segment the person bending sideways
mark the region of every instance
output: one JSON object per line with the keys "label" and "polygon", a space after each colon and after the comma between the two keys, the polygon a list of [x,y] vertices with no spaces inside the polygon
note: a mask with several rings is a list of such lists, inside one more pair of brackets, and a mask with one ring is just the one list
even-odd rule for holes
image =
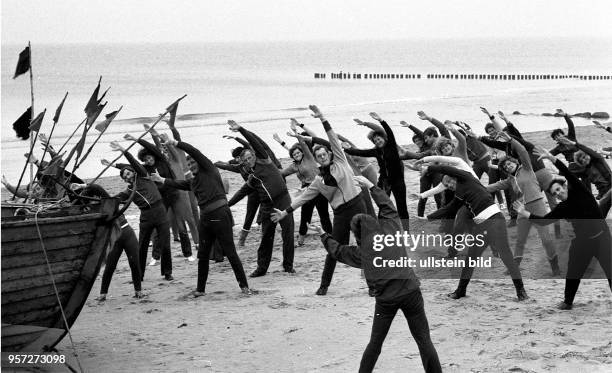
{"label": "person bending sideways", "polygon": [[609,287],[612,291],[612,241],[610,231],[603,216],[599,205],[591,193],[569,169],[549,152],[543,149],[538,149],[541,158],[548,159],[558,168],[560,174],[566,178],[567,184],[561,179],[554,179],[549,186],[548,191],[561,201],[552,211],[544,215],[538,215],[530,213],[521,202],[514,203],[518,213],[527,218],[535,224],[546,225],[560,219],[568,220],[573,227],[575,236],[572,240],[569,248],[568,267],[566,277],[564,301],[558,305],[558,309],[567,310],[572,309],[574,298],[579,287],[580,281],[593,257],[598,260],[608,280]]}
{"label": "person bending sideways", "polygon": [[[299,197],[284,210],[276,209],[272,216],[273,221],[283,221],[292,215],[293,211],[321,194],[328,200],[333,210],[334,217],[332,227],[332,234],[335,240],[343,244],[348,244],[350,237],[350,221],[357,214],[367,212],[362,190],[353,179],[355,175],[344,152],[339,139],[329,123],[318,108],[314,105],[309,105],[314,117],[321,120],[329,140],[330,148],[318,144],[313,147],[313,153],[320,166],[320,173]],[[336,261],[329,253],[326,258],[320,286],[316,293],[318,295],[326,295],[334,273]]]}
{"label": "person bending sideways", "polygon": [[398,310],[403,311],[411,333],[417,344],[425,371],[431,373],[442,371],[437,352],[432,342],[418,279],[411,268],[401,268],[375,267],[374,262],[377,258],[396,260],[406,256],[407,250],[402,246],[389,246],[380,251],[375,251],[372,246],[374,235],[389,234],[393,235],[402,230],[402,222],[395,207],[385,192],[365,178],[358,175],[355,180],[369,189],[372,197],[379,208],[378,219],[363,213],[353,216],[350,225],[357,242],[356,246],[345,245],[338,242],[329,234],[316,227],[326,249],[334,259],[353,267],[362,269],[371,294],[376,300],[370,340],[362,356],[359,373],[372,372],[379,356],[385,339]]}
{"label": "person bending sideways", "polygon": [[195,297],[204,295],[209,271],[209,256],[214,243],[218,241],[229,261],[242,292],[246,294],[251,294],[243,267],[234,245],[232,228],[233,224],[233,217],[228,205],[222,180],[218,170],[210,160],[194,147],[187,143],[169,139],[166,135],[162,133],[161,138],[162,143],[168,143],[187,153],[187,162],[193,176],[192,180],[185,180],[165,179],[157,174],[152,174],[152,179],[162,183],[166,186],[184,190],[192,190],[196,196],[200,210],[200,236],[202,243],[199,247],[198,256],[198,274],[196,290],[191,294]]}
{"label": "person bending sideways", "polygon": [[127,189],[114,196],[126,201],[131,194],[134,188],[136,191],[133,201],[140,210],[139,243],[139,256],[141,275],[141,280],[144,280],[144,275],[146,267],[146,261],[149,245],[153,231],[157,231],[159,246],[161,254],[161,274],[169,281],[173,281],[172,270],[172,258],[170,250],[170,227],[165,207],[163,203],[162,198],[154,181],[150,180],[147,172],[143,166],[128,152],[117,142],[113,141],[110,145],[112,149],[123,153],[130,165],[122,167],[120,171],[120,176],[128,185]]}
{"label": "person bending sideways", "polygon": [[[486,245],[470,247],[468,251],[469,258],[475,260],[480,257],[488,245],[499,254],[503,262],[509,271],[514,284],[519,301],[528,299],[521,276],[520,270],[514,261],[509,245],[505,220],[493,197],[473,174],[453,167],[442,165],[424,166],[426,172],[438,172],[444,175],[442,181],[448,189],[455,191],[454,200],[435,213],[445,209],[455,210],[458,205],[464,204],[472,214],[475,225],[473,235],[484,234]],[[468,265],[468,260],[462,271],[458,287],[449,297],[456,299],[464,297],[474,269]]]}

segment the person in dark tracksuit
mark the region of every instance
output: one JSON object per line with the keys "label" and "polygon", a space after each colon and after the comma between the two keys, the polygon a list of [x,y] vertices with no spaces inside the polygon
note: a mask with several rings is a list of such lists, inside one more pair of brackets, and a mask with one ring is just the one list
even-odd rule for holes
{"label": "person in dark tracksuit", "polygon": [[[291,205],[291,201],[285,181],[279,169],[274,163],[263,145],[263,141],[251,132],[229,119],[230,129],[241,133],[250,145],[250,149],[244,149],[241,156],[244,165],[249,173],[248,179],[229,201],[229,206],[233,205],[254,191],[258,192],[262,219],[262,236],[258,252],[257,267],[255,271],[251,273],[249,277],[260,277],[266,274],[270,264],[274,243],[274,239],[277,222],[270,219],[273,208],[285,209]],[[293,267],[294,257],[294,225],[293,214],[290,214],[289,218],[281,222],[283,249],[283,268],[286,273],[296,273]]]}
{"label": "person in dark tracksuit", "polygon": [[[113,245],[107,255],[105,267],[102,277],[100,294],[97,300],[105,302],[111,280],[122,252],[125,252],[131,272],[132,281],[135,293],[134,298],[143,298],[144,296],[142,292],[138,250],[139,250],[137,236],[127,221],[123,214],[116,219],[115,223],[118,227],[119,231],[117,238],[111,233],[111,242]],[[96,184],[71,184],[71,189],[75,190],[80,196],[102,198],[110,198],[110,196],[104,188]]]}
{"label": "person in dark tracksuit", "polygon": [[518,213],[527,218],[535,224],[544,225],[550,224],[560,219],[565,219],[573,226],[575,236],[572,240],[570,245],[565,287],[564,301],[558,305],[558,309],[567,310],[572,308],[575,296],[582,278],[593,257],[598,260],[608,280],[609,287],[612,291],[612,241],[610,231],[599,205],[593,195],[575,175],[559,160],[547,151],[540,149],[541,158],[549,159],[558,169],[560,174],[566,178],[567,184],[561,179],[553,179],[547,190],[561,201],[553,210],[543,216],[529,213],[521,202],[514,203]]}
{"label": "person in dark tracksuit", "polygon": [[141,280],[144,280],[144,275],[146,267],[146,261],[149,245],[153,231],[157,231],[161,255],[161,274],[169,281],[173,280],[172,271],[172,259],[170,249],[170,227],[166,212],[161,195],[154,181],[150,180],[146,169],[128,152],[116,142],[112,141],[110,144],[113,150],[122,152],[128,161],[130,165],[122,168],[120,172],[120,176],[128,185],[128,189],[114,196],[127,201],[134,187],[136,191],[133,201],[141,211],[140,217],[139,238],[139,257],[141,274]]}
{"label": "person in dark tracksuit", "polygon": [[346,154],[364,157],[376,157],[379,167],[379,173],[378,186],[385,190],[389,195],[393,193],[400,217],[403,222],[405,231],[409,229],[408,222],[409,217],[406,200],[406,187],[404,177],[404,166],[399,154],[398,145],[395,139],[393,132],[387,123],[376,113],[370,113],[371,117],[381,123],[383,131],[381,131],[375,127],[370,127],[366,122],[358,121],[358,124],[367,126],[372,129],[368,135],[368,139],[376,146],[371,149],[357,149],[351,148],[345,149]]}
{"label": "person in dark tracksuit", "polygon": [[359,373],[372,372],[381,352],[383,343],[398,310],[402,310],[412,335],[418,347],[425,372],[432,373],[442,372],[437,352],[431,338],[422,295],[419,286],[419,280],[410,267],[381,267],[376,265],[376,259],[397,260],[408,256],[405,246],[386,246],[381,251],[373,249],[373,235],[394,235],[403,229],[397,210],[385,192],[371,183],[363,177],[355,177],[357,181],[369,189],[373,199],[379,208],[378,219],[366,214],[358,214],[351,219],[351,229],[357,240],[357,246],[342,245],[329,234],[319,230],[323,244],[330,255],[340,262],[356,268],[362,268],[371,296],[375,297],[376,301],[370,340],[362,356]]}
{"label": "person in dark tracksuit", "polygon": [[[344,152],[339,139],[329,123],[316,106],[312,105],[310,107],[316,117],[320,119],[328,137],[331,149],[318,144],[313,147],[313,153],[320,166],[320,173],[299,197],[283,211],[277,210],[273,215],[273,221],[284,221],[293,211],[321,194],[328,200],[333,210],[334,216],[332,227],[332,235],[334,239],[342,244],[348,244],[350,237],[350,222],[353,216],[360,213],[366,213],[367,209],[362,190],[354,179],[355,174]],[[316,293],[318,295],[326,295],[327,291],[332,279],[336,264],[336,260],[329,253],[326,258],[320,286]]]}
{"label": "person in dark tracksuit", "polygon": [[225,190],[219,171],[210,160],[194,147],[187,143],[169,139],[165,134],[161,136],[162,143],[168,143],[183,151],[188,155],[187,159],[188,165],[193,176],[192,180],[183,180],[165,179],[156,174],[152,178],[168,187],[193,191],[198,201],[200,212],[200,238],[202,242],[199,248],[198,257],[198,274],[196,290],[192,292],[193,297],[203,296],[205,292],[209,269],[209,258],[211,249],[217,240],[229,261],[238,283],[243,293],[247,294],[251,293],[241,261],[236,251],[233,239],[233,218],[226,199]]}

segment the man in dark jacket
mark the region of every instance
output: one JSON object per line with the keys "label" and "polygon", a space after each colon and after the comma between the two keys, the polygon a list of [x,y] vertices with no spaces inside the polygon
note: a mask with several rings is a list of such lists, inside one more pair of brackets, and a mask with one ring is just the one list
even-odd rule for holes
{"label": "man in dark jacket", "polygon": [[407,319],[411,333],[418,346],[425,372],[442,372],[437,353],[431,339],[418,279],[410,267],[387,267],[380,265],[386,260],[401,260],[407,256],[406,248],[398,245],[377,250],[373,245],[374,235],[395,235],[402,230],[402,224],[397,211],[388,196],[364,177],[358,176],[354,180],[369,189],[373,199],[379,208],[378,219],[366,214],[355,215],[351,222],[351,228],[357,240],[357,246],[342,245],[329,234],[318,228],[323,243],[329,254],[339,261],[356,268],[362,268],[371,294],[376,297],[375,313],[370,341],[363,354],[358,372],[372,372],[382,348],[383,343],[397,311],[401,309]]}

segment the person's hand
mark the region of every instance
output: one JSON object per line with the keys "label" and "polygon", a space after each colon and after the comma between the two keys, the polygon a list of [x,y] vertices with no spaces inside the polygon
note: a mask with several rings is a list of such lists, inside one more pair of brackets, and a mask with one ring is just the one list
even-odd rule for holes
{"label": "person's hand", "polygon": [[500,111],[502,110],[498,111],[498,114],[501,119],[505,122],[507,123],[509,122],[508,120],[502,111]]}
{"label": "person's hand", "polygon": [[164,182],[164,178],[159,175],[159,173],[155,172],[154,172],[149,175],[149,179],[155,182],[162,183]]}
{"label": "person's hand", "polygon": [[527,211],[525,209],[524,204],[520,201],[514,201],[513,204],[513,206],[518,215],[521,215],[522,217],[529,218],[529,217],[531,214]]}
{"label": "person's hand", "polygon": [[549,151],[540,146],[535,146],[533,152],[534,155],[538,156],[538,160],[545,159],[547,159],[554,163],[556,159],[556,157],[552,155]]}
{"label": "person's hand", "polygon": [[325,232],[320,225],[314,224],[308,224],[308,228],[313,231],[320,235],[324,234]]}
{"label": "person's hand", "polygon": [[455,129],[455,122],[448,120],[447,119],[444,123],[445,128],[450,131]]}
{"label": "person's hand", "polygon": [[472,128],[465,128],[464,130],[466,134],[466,136],[475,138],[479,138],[478,137],[471,129]]}
{"label": "person's hand", "polygon": [[466,123],[461,121],[457,121],[456,124],[465,131],[471,131],[471,127]]}
{"label": "person's hand", "polygon": [[103,166],[109,166],[111,164],[108,160],[104,159],[103,159],[100,161]]}
{"label": "person's hand", "polygon": [[168,135],[164,133],[161,133],[159,137],[161,145],[167,146],[171,145],[174,146],[178,145],[178,141],[173,139],[170,139]]}
{"label": "person's hand", "polygon": [[129,134],[125,134],[123,138],[126,140],[135,142],[136,140],[137,142],[137,137],[136,139],[133,135]]}
{"label": "person's hand", "polygon": [[492,116],[488,110],[484,107],[480,107],[481,111],[490,118]]}
{"label": "person's hand", "polygon": [[353,118],[353,120],[356,124],[361,126],[365,126],[365,122],[364,122],[361,120],[357,118]]}
{"label": "person's hand", "polygon": [[370,112],[369,115],[375,120],[381,122],[382,120],[382,118],[375,112]]}
{"label": "person's hand", "polygon": [[352,147],[349,143],[345,142],[342,142],[341,145],[343,149],[347,150],[352,148]]}
{"label": "person's hand", "polygon": [[354,176],[353,179],[354,180],[362,187],[366,187],[368,189],[372,188],[374,185],[372,182],[365,177],[363,176]]}
{"label": "person's hand", "polygon": [[290,128],[293,132],[297,133],[298,132],[299,122],[297,122],[297,120],[293,118],[291,118],[290,121]]}
{"label": "person's hand", "polygon": [[423,120],[429,121],[431,119],[426,113],[422,111],[418,111],[417,114],[420,119]]}
{"label": "person's hand", "polygon": [[403,127],[408,127],[408,129],[411,125],[405,121],[400,121],[400,125]]}
{"label": "person's hand", "polygon": [[226,135],[221,136],[225,139],[232,140],[236,138],[234,136]]}
{"label": "person's hand", "polygon": [[49,140],[46,135],[47,134],[41,133],[38,136],[41,143],[42,144],[46,146],[48,144]]}
{"label": "person's hand", "polygon": [[285,134],[290,137],[297,138],[298,136],[298,134],[294,132],[289,131]]}
{"label": "person's hand", "polygon": [[78,189],[82,189],[88,186],[86,185],[88,184],[75,183],[70,183],[69,188],[73,191]]}
{"label": "person's hand", "polygon": [[567,115],[564,111],[563,109],[556,109],[556,114],[560,116],[565,116]]}
{"label": "person's hand", "polygon": [[278,209],[274,208],[274,212],[272,212],[270,217],[273,222],[276,223],[285,218],[288,214],[285,210],[282,211]]}
{"label": "person's hand", "polygon": [[145,131],[149,132],[152,136],[159,136],[159,133],[153,128],[147,124],[144,124],[143,126],[145,130]]}
{"label": "person's hand", "polygon": [[273,137],[274,140],[281,144],[283,143],[282,139],[280,137],[277,133],[274,133],[272,137]]}
{"label": "person's hand", "polygon": [[501,131],[498,133],[497,140],[505,142],[507,142],[511,141],[512,138],[511,137],[509,134],[503,131]]}
{"label": "person's hand", "polygon": [[110,144],[109,144],[112,150],[115,151],[123,152],[124,150],[124,148],[118,143],[120,142],[115,141],[111,141]]}
{"label": "person's hand", "polygon": [[572,141],[565,136],[563,135],[558,135],[557,140],[560,144],[569,145],[575,145],[575,142]]}
{"label": "person's hand", "polygon": [[230,130],[236,132],[238,132],[241,128],[242,127],[233,120],[228,120],[227,123],[230,127]]}
{"label": "person's hand", "polygon": [[418,200],[422,199],[422,197],[420,193],[412,192],[408,194],[408,197],[413,200]]}
{"label": "person's hand", "polygon": [[24,153],[24,157],[26,158],[28,163],[36,164],[38,161],[38,160],[34,154]]}
{"label": "person's hand", "polygon": [[322,122],[324,119],[323,115],[319,109],[316,105],[309,105],[309,109],[313,112],[312,116],[315,118],[319,118]]}

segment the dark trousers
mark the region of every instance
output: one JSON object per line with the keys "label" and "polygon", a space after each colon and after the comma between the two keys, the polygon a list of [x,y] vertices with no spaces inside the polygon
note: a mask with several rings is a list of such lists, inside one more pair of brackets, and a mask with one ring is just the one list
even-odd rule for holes
{"label": "dark trousers", "polygon": [[249,231],[257,213],[258,208],[260,204],[259,195],[255,192],[253,192],[248,195],[247,200],[246,212],[243,225],[243,230]]}
{"label": "dark trousers", "polygon": [[[420,177],[420,193],[424,192],[430,189],[441,181],[442,178],[440,174],[435,173],[433,174],[429,173]],[[422,218],[424,215],[427,199],[419,199],[417,207],[417,215]],[[441,207],[442,203],[442,197],[439,193],[433,197],[436,203],[437,210]]]}
{"label": "dark trousers", "polygon": [[[351,219],[357,214],[362,213],[366,213],[366,208],[363,195],[361,194],[335,209],[332,233],[333,238],[341,244],[349,244],[350,236],[351,231],[350,226]],[[329,287],[333,276],[336,264],[336,260],[331,255],[327,254],[321,280],[321,287]]]}
{"label": "dark trousers", "polygon": [[[187,230],[187,224],[189,225],[194,243],[198,243],[199,239],[197,231],[197,226],[193,220],[192,214],[190,210],[189,202],[186,195],[177,194],[179,195],[172,195],[163,199],[163,202],[167,212],[169,221],[173,229],[176,229],[181,246],[182,253],[185,258],[192,256],[191,244]],[[153,236],[153,242],[152,257],[158,261],[160,258],[160,252],[157,232],[155,232]]]}
{"label": "dark trousers", "polygon": [[[468,256],[469,258],[475,260],[481,256],[487,246],[491,246],[491,249],[498,252],[504,264],[508,270],[518,290],[522,287],[522,280],[520,271],[513,259],[513,255],[509,245],[505,220],[501,213],[497,213],[485,221],[475,226],[473,235],[484,234],[484,238],[485,244],[481,246],[475,245],[468,248]],[[461,277],[459,284],[460,289],[465,290],[473,274],[474,268],[469,266],[469,261],[466,257],[466,264],[462,270]]]}
{"label": "dark trousers", "polygon": [[311,221],[312,216],[315,206],[318,213],[322,228],[325,232],[330,233],[332,232],[332,225],[329,214],[329,202],[321,193],[313,199],[305,203],[301,208],[301,213],[299,231],[299,235],[306,235],[308,230],[308,225]]}
{"label": "dark trousers", "polygon": [[233,230],[232,232],[233,220],[232,215],[229,207],[226,205],[212,211],[200,214],[200,232],[201,242],[198,252],[198,264],[197,291],[201,292],[205,292],[206,284],[209,271],[209,258],[211,249],[216,241],[222,249],[224,254],[228,259],[240,287],[248,287],[247,279],[243,267],[242,263],[236,251],[233,239]]}
{"label": "dark trousers", "polygon": [[158,239],[161,256],[161,264],[160,268],[162,276],[172,273],[172,260],[170,248],[170,227],[165,208],[161,201],[146,210],[141,210],[140,219],[139,242],[139,255],[140,267],[142,275],[141,279],[144,279],[144,275],[146,267],[146,261],[148,253],[148,248],[153,231],[156,230]]}
{"label": "dark trousers", "polygon": [[[269,215],[264,217],[262,223],[262,237],[258,251],[257,268],[263,272],[267,272],[271,261],[273,250],[275,233],[277,224],[271,221]],[[277,223],[280,224],[282,230],[281,234],[283,243],[283,269],[288,270],[293,268],[294,254],[294,220],[293,213],[291,213]]]}
{"label": "dark trousers", "polygon": [[392,302],[383,302],[376,299],[375,311],[374,315],[370,340],[363,354],[359,370],[360,373],[372,372],[374,367],[381,352],[383,343],[386,337],[397,311],[401,309],[407,321],[411,333],[418,347],[424,368],[426,373],[437,373],[442,371],[437,352],[431,340],[427,317],[426,317],[422,295],[420,289],[398,298]]}
{"label": "dark trousers", "polygon": [[385,192],[390,196],[392,192],[395,199],[395,203],[399,216],[402,221],[402,225],[404,230],[408,232],[409,230],[409,215],[407,207],[406,196],[406,187],[403,177],[390,183],[386,180],[383,184]]}
{"label": "dark trousers", "polygon": [[472,167],[472,168],[478,179],[480,179],[483,174],[486,172],[490,179],[490,169],[488,163],[490,160],[490,156],[486,156],[481,159],[478,160],[473,162]]}
{"label": "dark trousers", "polygon": [[597,259],[605,274],[608,280],[609,285],[612,291],[612,247],[610,232],[606,230],[597,237],[589,239],[584,239],[574,238],[571,242],[569,250],[568,264],[568,268],[566,276],[565,295],[564,303],[572,305],[573,301],[581,280],[593,257]]}
{"label": "dark trousers", "polygon": [[[501,173],[498,169],[490,168],[488,174],[489,178],[489,184],[493,184],[501,179]],[[498,203],[503,203],[504,199],[501,191],[498,191],[492,194],[497,198]],[[509,209],[509,205],[511,205],[512,204],[507,201],[506,201]],[[507,196],[511,194],[505,191],[504,192]]]}
{"label": "dark trousers", "polygon": [[121,229],[121,233],[108,254],[106,259],[106,263],[102,278],[101,289],[100,293],[104,294],[108,293],[108,289],[117,264],[123,251],[125,251],[131,271],[132,280],[135,291],[141,291],[141,271],[139,265],[138,244],[138,240],[135,233],[129,225]]}

